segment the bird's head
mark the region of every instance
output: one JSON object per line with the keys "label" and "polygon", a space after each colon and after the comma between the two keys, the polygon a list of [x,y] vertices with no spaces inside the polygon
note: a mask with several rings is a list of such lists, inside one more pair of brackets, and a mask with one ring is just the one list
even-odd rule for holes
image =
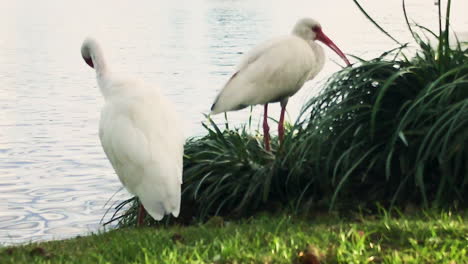
{"label": "bird's head", "polygon": [[314,41],[318,38],[317,37],[316,29],[321,28],[321,26],[319,22],[313,19],[309,18],[303,18],[298,21],[297,22],[295,26],[294,25],[293,34],[294,34],[304,39],[305,40],[310,41],[310,40]]}
{"label": "bird's head", "polygon": [[317,21],[313,19],[309,18],[301,18],[296,24],[293,30],[293,34],[307,41],[319,41],[323,43],[338,54],[345,62],[347,65],[351,65],[349,61],[342,51],[323,33],[321,24]]}
{"label": "bird's head", "polygon": [[97,43],[94,39],[90,38],[86,38],[83,43],[81,47],[81,54],[85,62],[92,68],[94,68],[94,63],[95,51],[99,48]]}

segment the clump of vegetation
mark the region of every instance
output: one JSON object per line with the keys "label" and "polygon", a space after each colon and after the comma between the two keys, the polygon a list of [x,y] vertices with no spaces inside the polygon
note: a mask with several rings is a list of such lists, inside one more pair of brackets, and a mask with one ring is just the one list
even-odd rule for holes
{"label": "clump of vegetation", "polygon": [[186,145],[184,168],[184,184],[183,196],[193,200],[197,204],[202,206],[197,206],[200,215],[221,214],[241,214],[246,211],[255,210],[264,202],[270,201],[269,196],[275,179],[275,172],[273,164],[275,157],[272,153],[265,151],[262,147],[261,138],[250,135],[245,127],[241,129],[221,131],[210,119],[212,127],[205,126],[208,134],[202,138],[189,140]]}
{"label": "clump of vegetation", "polygon": [[379,201],[389,204],[413,202],[425,205],[452,205],[457,201],[461,202],[466,200],[468,179],[468,50],[462,50],[460,45],[450,48],[448,37],[450,1],[448,1],[445,30],[440,24],[439,36],[427,29],[423,31],[438,37],[439,42],[437,48],[433,49],[428,40],[423,39],[408,26],[419,46],[416,55],[409,60],[402,52],[406,50],[406,45],[370,61],[360,61],[357,65],[342,70],[331,77],[320,96],[311,99],[306,105],[294,131],[286,161],[293,174],[297,177],[308,172],[322,187],[332,207],[338,201],[350,206],[347,201],[357,202]]}
{"label": "clump of vegetation", "polygon": [[[449,46],[449,27],[450,1],[448,1],[445,23],[443,28],[440,14],[439,32],[435,33],[424,27],[410,24],[403,8],[408,27],[419,46],[415,54],[407,56],[408,46],[403,45],[372,60],[360,60],[351,67],[345,68],[330,77],[319,96],[310,99],[305,105],[299,118],[288,130],[282,146],[273,145],[274,153],[264,151],[260,138],[249,134],[245,128],[220,130],[214,123],[207,127],[207,136],[190,139],[185,147],[182,211],[184,222],[216,215],[236,217],[250,215],[259,211],[290,207],[298,213],[320,208],[345,208],[352,209],[362,206],[371,206],[378,202],[386,206],[403,205],[410,203],[425,207],[434,206],[454,206],[467,203],[468,190],[468,49],[462,49],[460,45]],[[136,214],[129,213],[119,220],[121,225],[131,224]],[[423,34],[436,36],[439,42],[434,49]],[[132,208],[129,212],[136,212],[136,200]],[[381,27],[366,14],[376,26]]]}

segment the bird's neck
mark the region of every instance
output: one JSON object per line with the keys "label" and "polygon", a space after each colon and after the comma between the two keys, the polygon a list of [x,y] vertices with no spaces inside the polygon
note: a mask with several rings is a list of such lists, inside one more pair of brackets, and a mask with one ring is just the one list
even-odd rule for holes
{"label": "bird's neck", "polygon": [[91,55],[94,66],[95,71],[98,78],[103,77],[109,73],[109,70],[103,55],[102,51],[99,46],[95,46]]}
{"label": "bird's neck", "polygon": [[112,99],[116,95],[125,94],[129,91],[136,94],[137,83],[132,79],[127,79],[124,77],[110,73],[108,73],[97,77],[97,82],[101,93],[106,101]]}
{"label": "bird's neck", "polygon": [[316,67],[314,67],[314,70],[310,73],[309,77],[309,81],[310,80],[316,76],[321,70],[323,67],[325,63],[325,53],[323,47],[315,41],[310,41],[309,44],[315,55],[315,63]]}
{"label": "bird's neck", "polygon": [[94,55],[93,61],[96,73],[96,77],[101,93],[104,97],[104,98],[108,98],[112,92],[112,87],[108,84],[112,83],[111,78],[112,80],[111,74],[102,54],[99,48]]}
{"label": "bird's neck", "polygon": [[317,54],[317,58],[319,59],[319,58],[323,60],[324,62],[325,55],[323,47],[315,41],[309,41],[309,45],[310,45],[315,54]]}

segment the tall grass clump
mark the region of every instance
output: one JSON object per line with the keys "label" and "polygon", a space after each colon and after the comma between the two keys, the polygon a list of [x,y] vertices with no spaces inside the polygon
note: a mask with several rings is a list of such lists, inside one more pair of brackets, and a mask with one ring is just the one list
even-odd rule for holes
{"label": "tall grass clump", "polygon": [[331,207],[338,201],[345,205],[358,202],[383,201],[391,205],[410,201],[426,206],[451,204],[455,201],[466,201],[468,176],[468,52],[458,45],[451,49],[448,38],[450,1],[448,1],[445,30],[440,24],[439,34],[419,26],[426,33],[437,36],[438,44],[436,48],[432,48],[428,40],[422,38],[408,22],[408,26],[419,47],[412,58],[405,57],[406,45],[370,61],[362,60],[352,67],[339,71],[328,80],[322,93],[308,102],[302,110],[302,115],[296,126],[295,136],[285,160],[294,178],[306,173],[323,185],[321,189],[327,191]]}
{"label": "tall grass clump", "polygon": [[[449,30],[450,0],[447,6],[444,27],[441,14],[439,18],[439,32],[433,32],[423,26],[410,24],[403,0],[403,10],[408,27],[417,45],[416,50],[405,44],[401,44],[380,26],[366,13],[369,20],[397,43],[398,47],[370,60],[355,58],[359,61],[351,67],[344,68],[330,77],[319,95],[311,99],[305,104],[297,121],[289,127],[282,145],[278,146],[273,138],[273,153],[263,150],[261,135],[252,135],[247,128],[222,130],[209,119],[206,136],[189,139],[185,145],[184,172],[181,217],[183,222],[206,218],[213,215],[238,217],[251,215],[258,211],[288,208],[300,213],[319,208],[352,209],[362,206],[372,206],[378,203],[385,206],[403,206],[409,203],[424,207],[449,207],[466,204],[468,193],[468,49],[464,49],[457,43],[451,46],[449,42]],[[123,225],[134,223],[137,202],[133,200],[132,205],[122,217],[112,217]],[[425,35],[434,36],[438,40],[434,46]],[[364,14],[364,9],[355,1]]]}
{"label": "tall grass clump", "polygon": [[225,214],[240,215],[251,209],[255,210],[259,205],[271,200],[269,196],[272,188],[275,173],[273,167],[274,155],[262,149],[262,138],[249,134],[247,128],[221,131],[213,121],[209,118],[210,126],[204,125],[208,134],[203,137],[189,140],[186,145],[184,165],[184,184],[183,197],[194,201],[197,205],[198,210],[197,214],[203,215],[216,214]]}

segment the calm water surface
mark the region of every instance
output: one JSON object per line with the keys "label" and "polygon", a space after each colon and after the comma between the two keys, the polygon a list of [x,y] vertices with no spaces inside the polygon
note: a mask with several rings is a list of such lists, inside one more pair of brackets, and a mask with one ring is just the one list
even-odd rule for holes
{"label": "calm water surface", "polygon": [[[109,206],[130,196],[122,188],[101,148],[97,132],[99,113],[103,100],[97,88],[94,73],[81,59],[80,46],[85,36],[93,36],[101,42],[110,68],[123,75],[133,75],[160,86],[163,93],[172,99],[186,120],[187,137],[203,133],[200,122],[204,121],[203,114],[207,112],[216,94],[227,79],[243,53],[261,41],[273,36],[288,33],[297,19],[304,16],[314,17],[322,23],[324,30],[344,52],[369,57],[376,55],[395,45],[367,22],[350,0],[316,1],[294,1],[296,6],[290,6],[290,1],[214,0],[196,1],[140,1],[136,4],[129,1],[62,1],[56,0],[28,1],[22,0],[14,1],[0,0],[0,133],[0,244],[8,244],[68,237],[99,230],[101,217]],[[369,12],[375,15],[385,27],[403,41],[410,40],[403,21],[399,1],[363,1]],[[327,50],[328,62],[322,73],[291,100],[288,106],[289,119],[294,120],[303,102],[317,92],[317,83],[339,68],[333,61],[341,63],[336,55]],[[430,27],[436,26],[436,8],[430,0],[407,1],[413,19]],[[460,30],[468,30],[468,23],[461,10],[468,10],[460,1],[455,1],[454,28]],[[243,123],[247,118],[249,110],[228,114],[233,123]],[[261,107],[256,107],[253,113],[254,119],[261,117]],[[275,117],[280,111],[276,105],[270,113]],[[218,117],[217,122],[223,122],[223,117]]]}

